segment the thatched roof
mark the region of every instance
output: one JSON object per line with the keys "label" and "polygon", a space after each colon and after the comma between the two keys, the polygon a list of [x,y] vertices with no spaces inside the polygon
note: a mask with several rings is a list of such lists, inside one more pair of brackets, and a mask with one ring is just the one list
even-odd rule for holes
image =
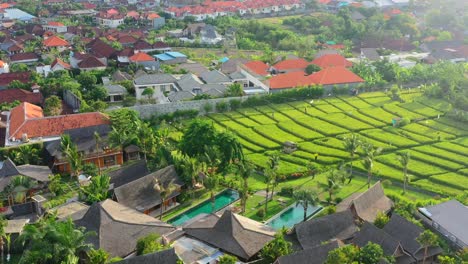
{"label": "thatched roof", "polygon": [[352,214],[348,209],[346,211],[333,214],[309,220],[310,221],[303,222],[295,226],[295,232],[299,242],[304,249],[308,248],[312,248],[320,245],[324,242],[334,239],[345,240],[351,238],[358,229],[354,222],[354,218]]}
{"label": "thatched roof", "polygon": [[[114,190],[115,198],[116,196],[118,202],[142,212],[152,208],[162,203],[162,200],[159,192],[155,190],[154,186],[158,182],[165,187],[172,183],[180,187],[184,184],[179,177],[173,165],[172,165],[162,169],[119,187]],[[176,196],[179,194],[176,190],[170,197]]]}
{"label": "thatched roof", "polygon": [[165,250],[140,256],[132,257],[115,263],[118,264],[173,264],[177,263],[178,257],[175,252],[174,248],[170,248],[170,249]]}
{"label": "thatched roof", "polygon": [[[424,230],[420,227],[412,223],[399,215],[394,213],[389,221],[383,229],[384,231],[400,241],[403,249],[409,253],[418,260],[422,260],[424,256],[424,248],[417,242],[417,238]],[[442,248],[438,247],[428,247],[428,256],[434,256],[442,253]]]}
{"label": "thatched roof", "polygon": [[113,257],[118,256],[123,257],[128,255],[134,251],[136,246],[136,241],[140,238],[150,234],[155,233],[162,235],[173,231],[175,228],[169,224],[165,223],[135,210],[108,199],[102,202],[93,204],[88,210],[81,220],[74,222],[79,226],[83,226],[89,231],[95,232],[96,236],[90,237],[88,242],[93,244],[95,248],[102,248],[108,252]]}
{"label": "thatched roof", "polygon": [[372,222],[374,221],[378,213],[381,212],[387,213],[392,208],[393,204],[389,198],[385,196],[381,183],[378,182],[366,191],[358,195],[353,195],[342,201],[337,207],[337,211],[342,211],[351,208],[361,220]]}
{"label": "thatched roof", "polygon": [[311,264],[320,264],[325,263],[326,260],[330,251],[335,249],[339,247],[339,243],[337,241],[333,241],[324,245],[320,245],[315,247],[296,252],[289,255],[283,256],[277,259],[273,264],[300,264],[304,263]]}
{"label": "thatched roof", "polygon": [[229,210],[226,210],[221,217],[214,214],[207,215],[187,225],[183,228],[187,235],[195,238],[201,241],[219,248],[224,251],[234,255],[244,260],[248,260],[259,252],[265,244],[274,239],[275,230],[263,224],[242,216],[233,213]]}

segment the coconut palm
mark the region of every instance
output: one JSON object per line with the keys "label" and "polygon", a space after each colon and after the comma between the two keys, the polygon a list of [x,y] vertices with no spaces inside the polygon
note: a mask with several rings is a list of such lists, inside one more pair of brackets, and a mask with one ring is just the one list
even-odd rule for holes
{"label": "coconut palm", "polygon": [[136,137],[140,148],[143,153],[144,159],[146,163],[147,161],[147,155],[152,152],[153,149],[156,142],[153,129],[146,123],[142,122],[137,122],[136,125]]}
{"label": "coconut palm", "polygon": [[118,148],[122,151],[125,146],[129,145],[133,138],[134,137],[127,132],[125,131],[119,131],[115,128],[113,127],[111,132],[109,133],[108,137],[109,143],[111,148]]}
{"label": "coconut palm", "polygon": [[279,183],[279,175],[277,172],[279,168],[279,160],[280,162],[279,154],[277,153],[275,153],[270,156],[269,155],[269,159],[268,164],[272,174],[270,179],[271,181],[271,200],[273,197],[275,188]]}
{"label": "coconut palm", "polygon": [[19,175],[21,176],[17,176],[13,177],[11,181],[4,191],[12,198],[12,201],[20,203],[24,201],[27,196],[30,196],[30,190],[34,188],[36,186],[37,182],[26,176]]}
{"label": "coconut palm", "polygon": [[3,238],[4,238],[6,234],[5,233],[5,229],[7,225],[7,220],[2,217],[0,219],[0,243],[1,259],[3,264],[4,256],[4,242]]}
{"label": "coconut palm", "polygon": [[423,264],[425,264],[425,263],[427,256],[428,247],[437,245],[438,236],[429,230],[426,230],[420,234],[416,239],[418,243],[419,243],[424,247],[424,251]]}
{"label": "coconut palm", "polygon": [[327,180],[325,184],[321,184],[323,190],[328,193],[329,198],[328,196],[329,203],[332,203],[333,199],[333,195],[341,188],[340,182],[343,182],[343,177],[339,170],[333,169],[332,169],[327,173],[326,180]]}
{"label": "coconut palm", "polygon": [[212,212],[214,212],[215,208],[215,194],[214,196],[215,191],[218,186],[219,182],[217,176],[214,174],[210,174],[204,179],[203,183],[205,187],[210,193],[210,199],[212,206]]}
{"label": "coconut palm", "polygon": [[100,154],[100,148],[101,138],[98,132],[96,130],[94,133],[95,145],[95,149],[97,157],[97,164],[99,175],[100,177],[101,173]]}
{"label": "coconut palm", "polygon": [[370,187],[372,175],[372,172],[374,164],[375,157],[381,153],[382,149],[383,148],[374,148],[374,147],[371,143],[363,144],[363,148],[365,152],[365,155],[363,160],[362,163],[367,172],[368,176],[367,183],[369,189]]}
{"label": "coconut palm", "polygon": [[301,205],[303,205],[302,206],[304,210],[303,221],[307,221],[307,212],[309,205],[312,206],[316,206],[319,204],[319,200],[318,196],[315,191],[309,190],[298,190],[293,192],[293,198],[296,202],[296,206]]}
{"label": "coconut palm", "polygon": [[275,183],[277,178],[277,173],[276,169],[273,169],[269,167],[267,167],[264,173],[265,178],[264,179],[266,185],[265,192],[266,190],[265,199],[265,215],[267,214],[268,210],[268,201],[272,196],[273,198],[273,193],[269,198],[270,190]]}
{"label": "coconut palm", "polygon": [[63,134],[65,135],[62,135],[60,144],[61,150],[70,167],[70,176],[77,176],[81,170],[83,164],[81,155],[80,155],[76,146],[72,141],[71,136],[67,134]]}
{"label": "coconut palm", "polygon": [[399,153],[398,156],[398,160],[403,167],[403,177],[404,175],[403,188],[404,188],[403,193],[405,194],[409,182],[408,171],[408,167],[411,157],[411,155],[409,151],[404,151],[406,152]]}
{"label": "coconut palm", "polygon": [[13,159],[17,165],[25,164],[29,164],[34,161],[37,164],[40,160],[39,153],[38,149],[35,148],[31,145],[23,145],[18,148],[14,151],[14,155]]}
{"label": "coconut palm", "polygon": [[348,184],[349,182],[350,184],[353,178],[353,163],[354,157],[358,149],[362,144],[360,137],[353,133],[350,137],[345,137],[343,140],[343,145],[345,150],[349,153],[350,153],[351,158],[350,163],[350,171]]}
{"label": "coconut palm", "polygon": [[252,164],[247,162],[243,162],[238,164],[238,172],[242,180],[241,194],[241,199],[242,213],[245,213],[246,208],[246,204],[248,197],[248,188],[249,190],[248,183],[248,178],[253,174],[254,170],[254,168]]}
{"label": "coconut palm", "polygon": [[161,198],[160,213],[159,217],[161,221],[165,204],[166,200],[176,191],[178,187],[172,182],[171,182],[165,186],[157,179],[155,179],[154,190],[159,193]]}

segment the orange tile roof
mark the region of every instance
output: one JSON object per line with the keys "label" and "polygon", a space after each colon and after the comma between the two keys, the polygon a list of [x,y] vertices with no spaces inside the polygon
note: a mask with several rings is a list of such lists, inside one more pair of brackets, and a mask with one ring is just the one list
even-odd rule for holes
{"label": "orange tile roof", "polygon": [[297,71],[293,71],[295,72],[291,72],[277,75],[269,79],[269,85],[270,89],[279,89],[292,88],[300,86],[309,85],[313,84],[313,82],[306,76],[305,72]]}
{"label": "orange tile roof", "polygon": [[0,68],[3,68],[5,64],[1,59],[0,62]]}
{"label": "orange tile roof", "polygon": [[77,128],[87,127],[110,123],[108,117],[101,113],[97,112],[68,115],[55,116],[47,117],[43,117],[42,109],[39,107],[25,102],[14,108],[11,111],[9,126],[9,139],[15,138],[20,139],[24,133],[30,138],[60,136],[64,131]]}
{"label": "orange tile roof", "polygon": [[140,52],[133,55],[134,56],[129,57],[129,60],[134,62],[151,61],[155,61],[155,58],[154,58],[147,54],[143,52]]}
{"label": "orange tile roof", "polygon": [[346,58],[339,54],[328,54],[320,57],[312,61],[312,64],[314,64],[322,68],[333,67],[342,66],[346,67],[350,67],[353,65],[351,61],[346,60]]}
{"label": "orange tile roof", "polygon": [[269,66],[265,63],[261,61],[250,61],[244,64],[244,66],[249,70],[256,74],[263,76],[269,75],[268,74],[268,72]]}
{"label": "orange tile roof", "polygon": [[298,59],[290,59],[279,62],[274,65],[274,68],[281,71],[282,70],[302,70],[306,68],[310,63],[305,60],[305,59],[300,58]]}
{"label": "orange tile roof", "polygon": [[71,69],[71,65],[58,58],[57,58],[52,62],[51,67],[52,68],[57,64],[61,65],[64,69]]}
{"label": "orange tile roof", "polygon": [[323,85],[345,84],[356,83],[361,83],[365,81],[360,77],[344,67],[340,67],[328,67],[308,76],[308,79],[313,83]]}
{"label": "orange tile roof", "polygon": [[64,26],[64,24],[60,22],[52,21],[47,23],[49,24],[47,25],[52,26]]}
{"label": "orange tile roof", "polygon": [[68,46],[70,45],[66,40],[59,38],[61,37],[55,36],[51,36],[43,41],[44,46],[49,47],[55,47]]}
{"label": "orange tile roof", "polygon": [[147,15],[147,19],[150,20],[152,20],[156,18],[160,18],[160,16],[156,13],[151,13]]}

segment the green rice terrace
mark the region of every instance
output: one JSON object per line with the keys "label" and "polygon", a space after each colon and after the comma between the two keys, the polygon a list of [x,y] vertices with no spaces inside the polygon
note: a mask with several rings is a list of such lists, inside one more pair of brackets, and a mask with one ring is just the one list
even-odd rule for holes
{"label": "green rice terrace", "polygon": [[[244,148],[245,159],[263,168],[268,162],[270,152],[281,152],[279,167],[279,173],[287,176],[287,180],[281,182],[277,188],[278,192],[283,187],[306,188],[319,189],[319,185],[326,182],[325,175],[318,175],[314,179],[300,174],[307,170],[306,165],[310,162],[314,162],[321,166],[335,166],[351,160],[350,153],[345,150],[342,139],[352,133],[359,135],[361,139],[383,149],[375,161],[373,171],[373,181],[380,179],[386,181],[386,193],[401,196],[403,179],[403,168],[397,158],[399,152],[410,150],[411,158],[408,168],[411,188],[403,198],[413,200],[428,199],[438,195],[442,197],[458,195],[467,189],[468,183],[468,126],[443,115],[451,106],[445,101],[426,97],[417,92],[408,92],[401,94],[404,102],[394,101],[384,92],[371,92],[352,97],[333,97],[310,101],[298,101],[280,104],[272,104],[249,108],[241,108],[236,111],[211,114],[202,118],[211,121],[218,130],[231,130],[238,136]],[[360,149],[354,158],[353,167],[358,174],[351,183],[340,190],[336,197],[344,198],[354,192],[366,189],[366,172],[360,160],[364,150]],[[249,179],[249,186],[255,191],[264,189],[263,176],[257,175]],[[297,150],[289,154],[282,153],[283,145],[287,141],[297,142]],[[177,141],[183,133],[174,128],[170,138]],[[393,126],[393,121],[405,119],[408,124],[400,126]],[[256,203],[262,199],[251,199],[247,203]],[[255,219],[255,212],[245,214]]]}

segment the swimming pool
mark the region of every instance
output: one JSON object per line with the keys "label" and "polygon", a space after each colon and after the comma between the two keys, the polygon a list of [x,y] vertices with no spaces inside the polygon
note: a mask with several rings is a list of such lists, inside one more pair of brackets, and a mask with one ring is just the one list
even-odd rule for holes
{"label": "swimming pool", "polygon": [[[168,221],[171,224],[177,226],[183,225],[187,221],[195,217],[200,214],[204,213],[207,214],[212,213],[212,205],[209,199],[196,206],[176,216]],[[214,212],[215,212],[225,207],[230,204],[239,199],[239,194],[237,191],[230,189],[226,189],[220,193],[215,196],[215,208]]]}
{"label": "swimming pool", "polygon": [[[266,222],[267,225],[275,229],[280,229],[284,227],[289,228],[293,227],[295,224],[299,223],[303,220],[304,208],[300,203],[299,205],[293,204]],[[321,206],[314,207],[309,206],[307,210],[307,218],[319,212],[322,208]]]}

